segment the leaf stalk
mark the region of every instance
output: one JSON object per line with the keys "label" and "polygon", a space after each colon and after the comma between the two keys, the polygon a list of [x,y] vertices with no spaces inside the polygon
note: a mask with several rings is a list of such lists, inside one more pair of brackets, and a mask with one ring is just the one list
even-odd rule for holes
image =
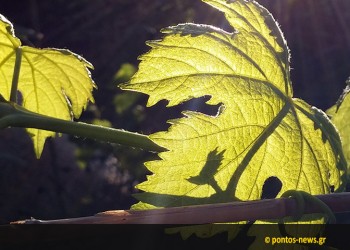
{"label": "leaf stalk", "polygon": [[148,136],[119,129],[109,128],[101,126],[79,122],[69,121],[38,114],[25,109],[22,107],[14,103],[1,101],[0,104],[0,129],[11,127],[34,128],[68,134],[80,137],[93,139],[142,149],[152,152],[161,152],[166,150],[152,141]]}
{"label": "leaf stalk", "polygon": [[14,103],[17,103],[17,97],[18,83],[20,71],[22,59],[22,49],[23,48],[19,47],[17,48],[16,49],[16,56],[14,68],[12,80],[10,96],[10,101]]}

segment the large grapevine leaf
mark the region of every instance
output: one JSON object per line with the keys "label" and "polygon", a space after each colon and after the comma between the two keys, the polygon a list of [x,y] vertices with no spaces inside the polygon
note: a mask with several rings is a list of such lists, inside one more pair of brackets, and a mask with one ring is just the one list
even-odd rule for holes
{"label": "large grapevine leaf", "polygon": [[168,100],[168,106],[174,106],[193,98],[210,96],[209,105],[221,104],[218,114],[213,116],[191,111],[183,111],[184,117],[169,121],[171,125],[168,131],[154,133],[150,137],[153,141],[169,150],[159,154],[160,159],[146,163],[147,168],[153,173],[147,180],[136,187],[144,191],[136,196],[141,201],[132,207],[135,209],[141,209],[210,203],[260,199],[265,180],[272,176],[277,177],[283,184],[278,196],[290,189],[301,190],[314,194],[330,194],[332,187],[336,191],[341,191],[345,183],[346,164],[342,151],[339,135],[325,113],[299,99],[293,98],[292,89],[289,74],[289,52],[281,31],[270,13],[263,7],[254,1],[202,0],[224,13],[234,30],[228,32],[212,26],[187,23],[163,29],[165,35],[162,40],[148,42],[151,50],[140,57],[141,62],[138,71],[129,83],[122,85],[122,89],[141,92],[149,95],[148,106],[153,105],[163,99]]}
{"label": "large grapevine leaf", "polygon": [[[26,46],[22,46],[20,40],[15,36],[12,25],[7,19],[0,15],[0,92],[5,99],[9,100],[15,63],[19,51],[21,49],[22,57],[18,82],[18,89],[22,95],[23,105],[26,109],[37,113],[67,120],[72,119],[72,115],[78,119],[82,111],[86,106],[88,101],[93,101],[92,92],[95,85],[91,78],[88,68],[92,68],[91,64],[81,57],[67,50],[49,49],[38,49]],[[54,135],[54,132],[32,129],[27,130],[32,136],[36,154],[39,158],[46,138]]]}

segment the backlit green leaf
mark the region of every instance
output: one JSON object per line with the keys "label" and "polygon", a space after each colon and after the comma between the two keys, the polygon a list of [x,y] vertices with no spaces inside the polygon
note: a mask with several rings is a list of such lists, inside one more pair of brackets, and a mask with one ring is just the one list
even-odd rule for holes
{"label": "backlit green leaf", "polygon": [[[67,120],[72,119],[72,116],[78,118],[83,110],[86,106],[88,101],[94,101],[91,93],[95,85],[91,78],[88,68],[92,68],[91,64],[81,57],[67,50],[51,49],[38,49],[26,46],[22,46],[20,41],[14,34],[12,24],[4,17],[0,15],[0,92],[7,101],[10,97],[11,87],[15,64],[16,55],[20,49],[22,52],[22,58],[20,66],[20,71],[18,83],[18,89],[21,94],[23,105],[26,109],[37,113]],[[36,155],[40,156],[46,138],[50,136],[54,136],[54,132],[32,129],[27,129],[32,136],[35,148]]]}
{"label": "backlit green leaf", "polygon": [[142,92],[149,95],[148,107],[163,99],[169,100],[168,106],[174,106],[192,98],[210,95],[209,105],[222,104],[219,113],[215,116],[189,111],[182,112],[185,117],[169,121],[171,125],[168,131],[155,133],[149,138],[169,151],[158,154],[161,159],[145,163],[147,168],[154,173],[145,181],[137,186],[143,193],[136,195],[141,202],[132,207],[136,209],[164,207],[243,200],[253,200],[261,198],[264,181],[273,175],[282,181],[282,188],[279,195],[290,189],[303,190],[312,194],[326,194],[331,192],[331,186],[337,191],[342,190],[344,184],[343,180],[346,166],[338,134],[324,112],[307,104],[303,101],[292,97],[292,88],[289,76],[289,52],[282,34],[273,18],[266,9],[253,1],[243,1],[205,0],[205,2],[224,12],[233,30],[228,32],[212,26],[187,23],[164,29],[165,36],[162,40],[149,42],[152,49],[142,56],[138,71],[128,84],[122,85],[122,89]]}
{"label": "backlit green leaf", "polygon": [[[260,199],[262,195],[262,188],[266,180],[272,177],[278,178],[283,185],[277,197],[289,190],[302,190],[314,195],[330,193],[332,189],[342,191],[346,182],[346,163],[342,150],[338,133],[324,112],[307,104],[302,100],[293,97],[289,68],[289,51],[282,34],[271,14],[264,8],[254,1],[202,0],[224,13],[233,30],[226,31],[213,26],[188,23],[166,28],[161,31],[165,34],[162,40],[148,42],[151,50],[140,57],[141,62],[138,70],[129,83],[121,85],[122,89],[146,93],[149,97],[147,105],[151,106],[164,99],[169,101],[167,106],[174,106],[191,99],[205,96],[209,97],[208,105],[221,105],[216,116],[212,116],[192,111],[183,111],[184,117],[168,121],[171,125],[168,131],[159,132],[149,136],[153,141],[169,151],[159,153],[160,159],[144,164],[153,174],[148,176],[147,180],[137,186],[142,192],[135,195],[140,201],[131,208],[136,209],[147,209],[157,207],[167,207]],[[196,235],[218,232],[224,228],[215,227],[198,230]],[[191,228],[180,232],[186,237],[195,231]],[[310,216],[310,223],[321,219]]]}

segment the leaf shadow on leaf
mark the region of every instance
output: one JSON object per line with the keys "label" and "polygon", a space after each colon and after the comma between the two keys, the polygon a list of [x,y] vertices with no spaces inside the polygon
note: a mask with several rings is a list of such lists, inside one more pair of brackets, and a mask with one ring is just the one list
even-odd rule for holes
{"label": "leaf shadow on leaf", "polygon": [[226,190],[235,192],[240,179],[245,170],[255,154],[266,141],[267,139],[275,130],[280,124],[281,122],[288,113],[290,109],[290,105],[287,102],[280,111],[274,119],[269,126],[269,129],[264,130],[256,140],[252,146],[250,148],[241,162],[232,176],[227,186]]}
{"label": "leaf shadow on leaf", "polygon": [[206,162],[199,174],[199,175],[188,178],[187,180],[192,183],[199,185],[203,185],[208,184],[218,193],[222,192],[222,190],[217,183],[214,178],[215,173],[217,173],[218,169],[220,166],[223,159],[223,157],[225,150],[218,152],[217,147],[215,150],[211,151],[208,155]]}
{"label": "leaf shadow on leaf", "polygon": [[218,169],[221,165],[224,156],[225,150],[218,152],[217,148],[214,150],[209,152],[205,163],[202,169],[198,175],[188,178],[187,181],[199,185],[210,185],[216,192],[206,197],[193,197],[185,195],[160,194],[151,192],[136,194],[133,196],[141,202],[144,202],[157,207],[171,207],[175,204],[179,205],[179,203],[183,206],[203,204],[221,203],[225,202],[240,201],[235,194],[237,186],[242,175],[256,153],[266,140],[275,130],[290,110],[290,104],[286,103],[271,123],[268,129],[264,130],[264,131],[251,146],[243,159],[229,180],[228,184],[224,190],[220,188],[214,177]]}
{"label": "leaf shadow on leaf", "polygon": [[210,204],[222,202],[226,202],[221,197],[229,197],[230,201],[241,201],[233,196],[232,197],[233,192],[229,190],[222,190],[218,184],[214,177],[218,170],[220,166],[224,156],[225,150],[218,152],[217,148],[214,150],[209,152],[205,163],[202,169],[198,175],[188,178],[187,181],[197,185],[208,185],[212,187],[215,191],[215,193],[207,197],[194,197],[183,195],[160,194],[158,193],[147,192],[147,196],[145,193],[135,194],[134,195],[139,201],[143,202],[159,207],[171,207],[175,204],[177,204],[181,201],[182,206],[194,205],[203,204]]}

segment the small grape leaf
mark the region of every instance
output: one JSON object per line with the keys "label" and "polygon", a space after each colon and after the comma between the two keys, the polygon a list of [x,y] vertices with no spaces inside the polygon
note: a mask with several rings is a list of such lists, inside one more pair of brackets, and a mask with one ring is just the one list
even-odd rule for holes
{"label": "small grape leaf", "polygon": [[[92,69],[92,65],[84,59],[68,50],[48,48],[49,49],[38,49],[27,46],[22,46],[20,40],[15,36],[12,24],[4,17],[0,14],[0,92],[5,99],[9,101],[16,57],[16,53],[20,48],[22,51],[22,57],[18,85],[18,89],[22,97],[23,107],[31,111],[41,114],[67,120],[71,120],[73,115],[77,119],[89,101],[93,102],[92,91],[95,85],[90,76],[89,68]],[[46,138],[50,136],[54,136],[55,132],[33,129],[26,129],[32,135],[36,156],[40,157]]]}
{"label": "small grape leaf", "polygon": [[147,209],[157,207],[167,207],[237,201],[255,200],[260,198],[265,180],[273,176],[283,183],[277,198],[287,190],[302,190],[314,195],[330,193],[333,186],[335,191],[342,191],[345,184],[346,163],[341,147],[339,135],[325,113],[299,99],[293,97],[289,68],[289,51],[281,31],[270,13],[263,7],[254,1],[202,0],[206,3],[223,12],[234,30],[230,32],[208,25],[188,23],[166,28],[161,31],[165,34],[161,40],[147,42],[152,49],[140,57],[139,69],[129,83],[121,85],[121,89],[141,92],[149,95],[147,106],[151,106],[164,99],[168,101],[168,107],[177,105],[193,98],[209,96],[208,106],[222,104],[217,115],[211,116],[198,112],[184,111],[184,117],[168,121],[171,125],[168,130],[150,135],[151,140],[169,150],[159,154],[160,160],[145,162],[146,167],[154,174],[148,176],[146,181],[136,186],[143,192],[135,195],[140,202],[131,207],[135,209]]}
{"label": "small grape leaf", "polygon": [[347,84],[342,94],[336,104],[327,110],[326,112],[331,118],[331,120],[335,125],[339,132],[342,141],[343,151],[349,167],[350,157],[350,125],[349,121],[350,111],[350,77],[346,82]]}

